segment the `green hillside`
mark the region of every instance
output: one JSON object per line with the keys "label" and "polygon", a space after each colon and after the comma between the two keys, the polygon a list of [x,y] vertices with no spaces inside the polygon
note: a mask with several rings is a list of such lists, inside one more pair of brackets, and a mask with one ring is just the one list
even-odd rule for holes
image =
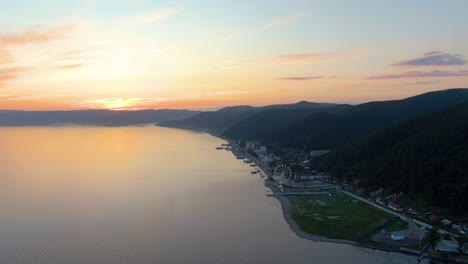
{"label": "green hillside", "polygon": [[382,187],[392,191],[401,192],[423,199],[437,207],[446,208],[455,215],[463,215],[467,213],[468,201],[468,104],[463,104],[390,127],[338,149],[318,160],[319,166],[333,175],[340,178],[360,178],[367,189]]}

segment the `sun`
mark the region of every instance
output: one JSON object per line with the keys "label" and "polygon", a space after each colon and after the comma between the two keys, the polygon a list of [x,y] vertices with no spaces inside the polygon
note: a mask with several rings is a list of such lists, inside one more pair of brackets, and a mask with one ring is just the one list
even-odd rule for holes
{"label": "sun", "polygon": [[95,102],[100,105],[104,108],[111,110],[122,110],[130,106],[131,101],[123,98],[114,98],[116,99],[112,99],[96,100]]}
{"label": "sun", "polygon": [[117,110],[124,108],[127,104],[125,99],[120,98],[118,99],[114,99],[113,101],[109,101],[106,106],[108,109]]}

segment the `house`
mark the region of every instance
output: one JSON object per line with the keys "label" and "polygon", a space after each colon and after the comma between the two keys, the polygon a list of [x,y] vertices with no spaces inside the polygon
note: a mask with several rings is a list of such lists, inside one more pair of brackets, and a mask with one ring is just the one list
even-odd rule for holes
{"label": "house", "polygon": [[[451,252],[460,253],[460,250],[458,242],[450,240],[440,240],[435,247],[436,250],[440,251]],[[465,243],[461,251],[465,254],[467,254],[468,252],[468,248],[467,243]]]}
{"label": "house", "polygon": [[419,216],[417,217],[421,216],[421,214],[415,210],[410,208],[408,211],[409,214],[413,216]]}
{"label": "house", "polygon": [[245,150],[254,150],[257,144],[257,142],[247,141],[246,144],[245,148],[247,149]]}
{"label": "house", "polygon": [[263,154],[260,154],[259,157],[261,161],[265,163],[268,162],[273,162],[275,160],[275,156],[272,154],[267,155]]}
{"label": "house", "polygon": [[461,225],[453,224],[450,226],[455,230],[459,232],[462,231],[462,226]]}
{"label": "house", "polygon": [[384,201],[380,198],[377,198],[376,201],[377,204],[384,206],[386,205]]}
{"label": "house", "polygon": [[403,207],[402,209],[399,205],[392,202],[389,202],[388,205],[389,208],[393,210],[398,212],[402,212],[403,211]]}
{"label": "house", "polygon": [[441,223],[446,226],[451,224],[452,222],[452,221],[447,219],[443,219],[442,221],[441,219]]}

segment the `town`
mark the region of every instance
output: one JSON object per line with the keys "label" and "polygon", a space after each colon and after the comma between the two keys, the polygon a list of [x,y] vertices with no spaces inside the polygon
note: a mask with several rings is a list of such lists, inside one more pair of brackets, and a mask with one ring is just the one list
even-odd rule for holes
{"label": "town", "polygon": [[[251,141],[243,142],[236,140],[222,145],[216,149],[231,151],[236,157],[252,167],[252,174],[258,174],[262,177],[266,176],[265,185],[272,190],[265,195],[277,197],[283,203],[287,203],[290,210],[287,214],[307,233],[306,238],[316,239],[318,235],[327,239],[319,240],[335,242],[343,239],[356,242],[351,244],[377,249],[407,253],[417,255],[419,261],[429,254],[434,258],[458,260],[467,260],[462,256],[468,254],[468,241],[467,237],[468,227],[465,219],[453,219],[432,211],[423,211],[425,207],[413,208],[405,206],[408,202],[403,192],[390,193],[383,187],[369,191],[364,188],[362,182],[358,179],[353,179],[346,181],[341,181],[313,168],[315,159],[330,152],[329,150],[315,150],[305,153],[291,152],[281,157],[268,150],[267,146]],[[346,235],[346,230],[341,230],[340,223],[347,228],[351,227],[357,231]],[[370,218],[360,222],[357,212],[366,214]],[[296,233],[302,232],[298,229]]]}

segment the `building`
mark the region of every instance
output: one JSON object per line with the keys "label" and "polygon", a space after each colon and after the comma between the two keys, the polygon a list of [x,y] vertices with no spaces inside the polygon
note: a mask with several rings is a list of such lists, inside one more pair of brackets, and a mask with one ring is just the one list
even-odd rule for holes
{"label": "building", "polygon": [[310,156],[313,158],[316,158],[326,154],[330,152],[330,150],[314,150],[310,152]]}
{"label": "building", "polygon": [[377,198],[376,201],[377,204],[384,206],[386,205],[384,201],[380,198]]}
{"label": "building", "polygon": [[256,148],[257,142],[249,141],[247,141],[246,144],[246,150],[254,150]]}
{"label": "building", "polygon": [[300,181],[323,181],[321,182],[328,180],[328,176],[323,174],[317,174],[313,172],[308,172],[304,171],[302,172],[296,173],[296,179]]}
{"label": "building", "polygon": [[401,233],[394,233],[392,234],[391,235],[391,239],[395,241],[399,241],[404,240],[406,239],[405,235]]}
{"label": "building", "polygon": [[462,253],[467,254],[468,252],[468,248],[467,243],[464,244],[462,249],[460,249],[458,242],[450,240],[440,240],[437,244],[435,248],[436,250],[441,251],[459,253],[464,252]]}
{"label": "building", "polygon": [[459,232],[462,231],[462,226],[461,225],[453,224],[450,226],[455,230]]}
{"label": "building", "polygon": [[402,212],[403,210],[404,209],[399,206],[399,205],[392,202],[389,202],[388,205],[389,208],[397,212]]}
{"label": "building", "polygon": [[273,162],[274,160],[274,155],[270,154],[271,155],[259,155],[259,159],[263,162],[265,163],[268,162]]}
{"label": "building", "polygon": [[441,223],[446,226],[451,224],[452,222],[452,221],[447,219],[443,219],[442,221],[441,219]]}

